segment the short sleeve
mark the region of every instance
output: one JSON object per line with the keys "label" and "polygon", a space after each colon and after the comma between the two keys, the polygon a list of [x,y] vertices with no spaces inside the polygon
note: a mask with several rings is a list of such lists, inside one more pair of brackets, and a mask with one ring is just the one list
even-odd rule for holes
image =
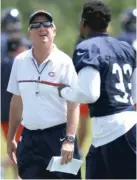
{"label": "short sleeve", "polygon": [[76,85],[78,78],[76,71],[71,59],[70,59],[68,64],[65,69],[64,75],[62,81],[62,83],[69,85],[74,87]]}
{"label": "short sleeve", "polygon": [[78,45],[75,50],[73,55],[73,59],[74,65],[76,69],[77,73],[78,72],[82,69],[87,66],[90,66],[94,68],[99,71],[100,71],[100,63],[101,59],[100,50],[95,44],[88,45],[88,42],[84,41],[84,44],[83,42]]}
{"label": "short sleeve", "polygon": [[20,95],[20,93],[17,79],[18,65],[18,61],[19,61],[18,57],[16,57],[13,63],[13,64],[10,76],[8,84],[7,91],[11,93],[16,95]]}
{"label": "short sleeve", "polygon": [[135,68],[135,69],[132,76],[132,96],[134,104],[137,104],[137,68]]}
{"label": "short sleeve", "polygon": [[121,41],[121,43],[124,48],[123,49],[125,52],[128,59],[130,59],[130,61],[128,62],[130,62],[133,69],[134,70],[137,66],[136,52],[136,50],[129,44],[127,42]]}
{"label": "short sleeve", "polygon": [[136,54],[136,50],[134,50],[133,54],[134,64],[134,68],[137,68],[137,61]]}

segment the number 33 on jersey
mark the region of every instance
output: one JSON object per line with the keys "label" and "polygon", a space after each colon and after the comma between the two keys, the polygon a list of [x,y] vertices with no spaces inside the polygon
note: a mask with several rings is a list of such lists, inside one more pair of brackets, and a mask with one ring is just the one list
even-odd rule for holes
{"label": "number 33 on jersey", "polygon": [[96,38],[92,37],[89,41],[89,46],[87,46],[87,40],[80,43],[76,48],[74,54],[74,64],[78,73],[83,67],[90,66],[94,68],[99,71],[101,79],[101,92],[100,97],[94,104],[89,104],[91,117],[92,116],[96,117],[108,115],[117,113],[128,110],[134,110],[131,92],[132,86],[131,81],[132,75],[136,67],[136,60],[135,51],[127,43],[123,42],[118,43],[117,41],[110,37],[107,39],[104,35],[104,38]]}

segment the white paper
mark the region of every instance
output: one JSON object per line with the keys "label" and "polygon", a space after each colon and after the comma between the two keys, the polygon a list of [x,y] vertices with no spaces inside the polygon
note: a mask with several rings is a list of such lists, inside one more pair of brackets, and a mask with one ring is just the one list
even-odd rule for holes
{"label": "white paper", "polygon": [[82,160],[74,159],[70,160],[72,161],[66,164],[61,165],[61,161],[62,157],[60,156],[55,156],[53,157],[52,157],[48,165],[47,170],[51,171],[50,172],[54,171],[68,173],[76,175],[78,172],[83,162]]}

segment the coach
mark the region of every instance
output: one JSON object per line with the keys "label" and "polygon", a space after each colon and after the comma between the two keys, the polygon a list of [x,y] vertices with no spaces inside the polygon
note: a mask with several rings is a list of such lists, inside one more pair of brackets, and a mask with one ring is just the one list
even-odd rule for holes
{"label": "coach", "polygon": [[[8,145],[7,149],[10,157],[15,160],[15,150],[16,154],[19,174],[22,179],[80,179],[80,171],[75,175],[54,172],[50,172],[46,170],[48,164],[52,156],[58,156],[62,155],[62,164],[67,163],[72,160],[73,157],[79,159],[79,155],[75,136],[77,130],[79,118],[79,105],[75,103],[71,103],[59,97],[56,85],[60,83],[74,85],[77,79],[77,76],[72,61],[69,56],[64,53],[55,46],[53,42],[56,34],[56,29],[51,15],[45,11],[39,10],[31,15],[29,21],[29,34],[33,45],[31,49],[17,56],[14,62],[8,86],[8,91],[14,94],[10,106],[10,114],[8,138]],[[17,152],[16,149],[16,145],[14,139],[14,135],[23,115],[22,125],[24,126],[24,130],[17,147]]]}

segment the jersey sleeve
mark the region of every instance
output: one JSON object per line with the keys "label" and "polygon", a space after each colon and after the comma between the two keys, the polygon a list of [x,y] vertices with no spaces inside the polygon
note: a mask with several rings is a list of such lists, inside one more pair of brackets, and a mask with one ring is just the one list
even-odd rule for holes
{"label": "jersey sleeve", "polygon": [[132,92],[131,90],[132,94],[133,102],[135,104],[137,104],[137,68],[135,68],[135,69],[132,76]]}
{"label": "jersey sleeve", "polygon": [[16,59],[14,60],[11,72],[8,84],[7,91],[11,93],[16,95],[20,95],[19,86],[18,87],[17,77],[18,67],[18,63],[19,59],[18,58],[14,58]]}
{"label": "jersey sleeve", "polygon": [[72,86],[75,86],[77,83],[78,78],[75,67],[74,66],[71,58],[70,57],[68,65],[66,66],[62,80],[62,83]]}
{"label": "jersey sleeve", "polygon": [[134,64],[134,68],[137,68],[137,61],[136,54],[136,50],[134,50],[133,54]]}
{"label": "jersey sleeve", "polygon": [[131,45],[126,42],[122,41],[121,44],[124,45],[124,50],[128,58],[130,59],[132,68],[133,68],[133,71],[137,66],[136,52],[136,51]]}
{"label": "jersey sleeve", "polygon": [[99,71],[100,71],[100,66],[102,58],[101,59],[100,49],[96,46],[98,45],[94,44],[87,45],[85,41],[83,44],[83,42],[79,44],[76,48],[73,55],[73,59],[74,65],[76,69],[77,73],[78,72],[85,67],[90,66],[94,68]]}

